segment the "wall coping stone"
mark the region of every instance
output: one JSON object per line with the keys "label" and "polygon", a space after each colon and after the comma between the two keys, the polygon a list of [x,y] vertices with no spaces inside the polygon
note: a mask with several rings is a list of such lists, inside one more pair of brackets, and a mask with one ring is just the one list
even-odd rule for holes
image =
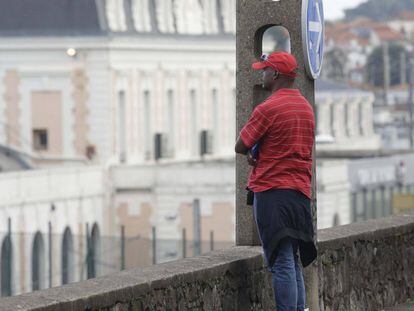
{"label": "wall coping stone", "polygon": [[344,246],[351,246],[356,240],[380,240],[389,236],[402,235],[410,232],[414,230],[414,213],[407,213],[391,216],[384,218],[349,224],[349,225],[340,226],[332,228],[318,230],[318,252],[323,252],[328,249],[338,249]]}
{"label": "wall coping stone", "polygon": [[207,279],[230,272],[237,272],[247,267],[251,269],[263,267],[261,247],[253,246],[235,247],[229,249],[216,251],[197,257],[189,258],[142,268],[135,268],[80,282],[10,297],[0,299],[0,310],[4,311],[9,310],[58,310],[62,311],[69,310],[99,309],[112,306],[119,302],[126,302],[152,290],[182,283],[191,283],[195,281]]}

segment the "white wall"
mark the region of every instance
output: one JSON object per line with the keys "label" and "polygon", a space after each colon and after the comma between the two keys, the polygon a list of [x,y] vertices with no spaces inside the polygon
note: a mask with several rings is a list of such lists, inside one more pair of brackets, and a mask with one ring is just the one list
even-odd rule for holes
{"label": "white wall", "polygon": [[341,91],[323,91],[316,93],[317,128],[316,145],[317,150],[378,150],[381,146],[380,136],[374,133],[373,110],[373,102],[374,98],[372,94],[361,92],[350,92],[346,93]]}
{"label": "white wall", "polygon": [[[109,214],[105,171],[99,167],[91,167],[89,168],[79,168],[43,170],[0,174],[0,227],[1,243],[7,231],[8,219],[11,219],[13,251],[14,294],[31,290],[31,267],[33,240],[36,231],[42,234],[45,247],[46,269],[44,277],[48,286],[48,255],[49,247],[48,240],[49,222],[51,223],[53,240],[53,267],[52,272],[54,285],[61,285],[61,245],[64,231],[68,226],[71,230],[74,239],[75,257],[75,280],[81,279],[81,267],[85,259],[85,241],[82,248],[79,239],[84,240],[86,222],[91,230],[93,224],[97,223],[102,234],[108,234],[108,222]],[[86,271],[84,270],[83,279]]]}
{"label": "white wall", "polygon": [[316,172],[317,178],[317,221],[318,229],[328,228],[334,226],[334,218],[337,214],[339,218],[339,225],[347,224],[351,222],[351,218],[350,185],[348,173],[348,160],[318,160]]}
{"label": "white wall", "polygon": [[[214,156],[228,156],[233,154],[235,113],[233,92],[235,84],[234,78],[235,68],[235,48],[232,40],[224,40],[207,38],[196,42],[177,37],[172,39],[152,38],[150,43],[146,38],[142,38],[138,41],[133,39],[126,41],[121,38],[114,39],[111,43],[110,63],[113,70],[112,91],[112,106],[113,115],[112,126],[115,133],[119,128],[116,115],[118,114],[116,99],[117,95],[120,90],[124,91],[126,96],[127,132],[127,164],[137,164],[146,162],[143,148],[145,139],[143,135],[145,128],[143,97],[145,91],[149,91],[151,95],[151,133],[149,140],[153,149],[154,134],[158,132],[168,134],[166,128],[167,90],[173,90],[175,102],[175,141],[173,161],[199,159],[199,144],[191,145],[191,121],[196,117],[197,131],[204,129],[212,129],[211,119],[212,107],[211,89],[216,88],[218,92],[218,116],[221,125],[216,138],[219,142]],[[190,93],[192,89],[196,90],[198,102],[197,112],[196,116],[191,115]],[[115,147],[110,162],[118,163],[117,151],[120,143],[115,140],[119,134],[114,134],[113,139]]]}
{"label": "white wall", "polygon": [[136,194],[136,202],[140,201],[144,196],[153,207],[152,225],[158,227],[158,235],[160,239],[181,239],[181,231],[178,230],[177,224],[178,218],[173,222],[166,220],[166,216],[173,214],[178,214],[180,205],[184,203],[192,203],[195,198],[200,199],[201,209],[201,213],[209,211],[213,202],[225,202],[234,206],[235,202],[235,167],[233,159],[226,161],[193,162],[173,163],[167,163],[155,166],[150,165],[122,166],[113,167],[110,174],[115,189],[119,189],[128,190],[129,196],[135,192]]}

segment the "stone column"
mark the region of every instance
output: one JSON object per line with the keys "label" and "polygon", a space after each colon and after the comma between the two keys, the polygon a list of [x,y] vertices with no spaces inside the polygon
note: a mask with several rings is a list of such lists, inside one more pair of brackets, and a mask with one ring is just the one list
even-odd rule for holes
{"label": "stone column", "polygon": [[[262,52],[262,36],[269,27],[279,25],[284,27],[290,32],[291,48],[292,53],[296,56],[299,65],[300,73],[297,80],[297,86],[312,105],[314,105],[314,82],[308,78],[305,72],[301,22],[302,0],[278,1],[265,1],[237,0],[237,27],[236,40],[237,74],[237,132],[239,132],[248,119],[254,107],[269,95],[264,92],[261,86],[260,73],[251,70],[251,63],[258,60]],[[244,157],[238,155],[236,161],[236,245],[260,245],[251,207],[246,206],[246,186],[249,168]],[[318,310],[318,277],[316,265],[310,265],[305,274],[309,305],[311,310]],[[313,182],[313,197],[312,204],[315,232],[316,234],[316,191],[315,182]],[[315,164],[313,176],[315,180]]]}

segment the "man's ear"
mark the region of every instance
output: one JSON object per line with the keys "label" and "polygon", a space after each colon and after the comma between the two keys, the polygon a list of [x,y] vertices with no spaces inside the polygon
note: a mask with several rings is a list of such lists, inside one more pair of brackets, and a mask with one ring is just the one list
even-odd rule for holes
{"label": "man's ear", "polygon": [[275,80],[279,77],[280,73],[276,71],[275,70],[273,77],[274,81]]}

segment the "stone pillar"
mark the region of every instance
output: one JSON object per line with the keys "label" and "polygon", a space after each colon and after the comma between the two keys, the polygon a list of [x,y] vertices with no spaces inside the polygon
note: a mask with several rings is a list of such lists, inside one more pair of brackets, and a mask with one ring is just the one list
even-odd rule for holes
{"label": "stone pillar", "polygon": [[[302,14],[302,0],[277,1],[263,0],[259,1],[245,0],[237,0],[237,25],[236,42],[237,64],[237,131],[239,132],[248,119],[254,107],[269,95],[265,93],[261,86],[261,73],[251,70],[251,63],[258,60],[262,52],[262,37],[267,28],[274,26],[283,26],[290,32],[291,50],[296,57],[299,65],[300,73],[297,79],[297,86],[312,105],[314,105],[314,82],[308,78],[305,72],[301,22]],[[249,170],[246,160],[243,156],[238,155],[236,161],[236,245],[260,245],[251,207],[246,206],[246,186]],[[308,296],[307,300],[311,310],[318,310],[318,277],[316,264],[305,270],[305,276]],[[313,183],[313,197],[312,204],[315,232],[316,234],[316,190],[315,183]],[[315,168],[313,176],[315,181]]]}

